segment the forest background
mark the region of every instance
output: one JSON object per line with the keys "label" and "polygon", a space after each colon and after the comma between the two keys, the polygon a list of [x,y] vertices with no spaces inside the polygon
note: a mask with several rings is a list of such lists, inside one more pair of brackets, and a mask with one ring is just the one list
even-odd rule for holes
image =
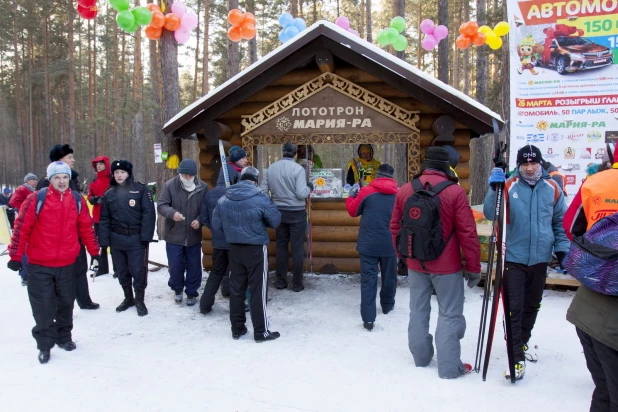
{"label": "forest background", "polygon": [[[92,20],[84,20],[76,13],[76,0],[6,0],[0,18],[0,185],[14,187],[22,183],[24,174],[31,172],[44,177],[50,148],[57,143],[70,143],[75,150],[76,168],[81,173],[80,181],[91,181],[94,175],[90,160],[99,155],[132,160],[137,181],[162,183],[173,174],[163,163],[154,164],[153,143],[163,143],[163,151],[198,160],[198,141],[172,139],[161,134],[162,125],[179,111],[280,45],[278,38],[280,14],[287,11],[296,17],[304,17],[308,26],[319,20],[333,21],[340,15],[347,16],[362,38],[374,44],[378,34],[395,15],[403,16],[407,22],[406,35],[410,44],[404,52],[396,52],[388,45],[388,51],[468,95],[507,118],[508,112],[508,65],[508,41],[497,52],[485,47],[460,50],[454,46],[460,24],[472,20],[492,26],[506,17],[504,0],[249,0],[185,0],[186,4],[199,15],[199,24],[186,45],[178,45],[169,31],[156,41],[148,40],[141,29],[132,34],[120,30],[115,21],[116,12],[106,0],[98,0],[98,16]],[[227,39],[227,12],[234,8],[255,13],[257,34],[253,40],[233,43]],[[433,51],[424,51],[421,46],[420,21],[427,18],[449,27],[449,36]],[[153,0],[131,0],[132,6],[145,5]],[[170,11],[173,0],[165,0]]]}

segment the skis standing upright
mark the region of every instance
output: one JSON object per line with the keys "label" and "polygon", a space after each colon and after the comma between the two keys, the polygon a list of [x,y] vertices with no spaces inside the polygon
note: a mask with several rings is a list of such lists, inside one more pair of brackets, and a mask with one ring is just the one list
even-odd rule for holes
{"label": "skis standing upright", "polygon": [[[312,206],[311,195],[311,191],[307,198],[306,204],[307,206],[307,227],[306,231],[307,235],[307,250],[309,267],[310,271],[309,273],[313,273],[312,248],[312,233],[311,210]],[[307,170],[307,181],[309,182],[311,179],[311,173],[313,162],[313,158],[309,162],[309,143],[306,146],[305,154],[306,158],[305,158]]]}
{"label": "skis standing upright", "polygon": [[227,161],[223,144],[223,140],[219,140],[219,152],[221,160],[221,169],[224,174],[224,179],[226,187],[227,188],[231,187],[230,186],[230,180],[228,171],[227,166]]}

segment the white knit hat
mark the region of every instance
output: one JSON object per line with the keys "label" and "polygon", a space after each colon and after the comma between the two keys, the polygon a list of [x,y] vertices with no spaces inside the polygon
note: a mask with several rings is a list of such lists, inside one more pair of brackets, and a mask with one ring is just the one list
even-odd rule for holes
{"label": "white knit hat", "polygon": [[52,177],[53,176],[57,174],[67,174],[70,178],[71,174],[71,170],[69,165],[65,163],[60,161],[56,161],[49,164],[47,168],[47,177],[50,181]]}

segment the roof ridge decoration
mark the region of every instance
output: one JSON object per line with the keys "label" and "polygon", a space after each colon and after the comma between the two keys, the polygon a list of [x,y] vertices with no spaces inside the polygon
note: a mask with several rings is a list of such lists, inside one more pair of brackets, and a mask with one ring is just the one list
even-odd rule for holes
{"label": "roof ridge decoration", "polygon": [[419,111],[412,111],[406,110],[342,77],[330,72],[326,72],[309,81],[288,94],[258,111],[252,115],[244,116],[241,122],[243,129],[241,136],[245,135],[273,119],[280,114],[288,110],[327,87],[331,88],[376,111],[407,127],[416,132],[420,132],[417,123],[419,119]]}

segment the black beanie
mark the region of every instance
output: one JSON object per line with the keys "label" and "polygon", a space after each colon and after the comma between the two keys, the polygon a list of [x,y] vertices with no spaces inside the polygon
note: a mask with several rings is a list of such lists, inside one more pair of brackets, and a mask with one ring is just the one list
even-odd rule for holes
{"label": "black beanie", "polygon": [[376,173],[376,178],[380,177],[393,178],[394,170],[394,168],[388,164],[383,164],[381,165],[380,165]]}
{"label": "black beanie", "polygon": [[246,167],[241,171],[240,180],[250,180],[255,182],[258,183],[259,171],[255,167],[249,166],[247,167]]}
{"label": "black beanie", "polygon": [[524,163],[533,162],[539,163],[542,165],[544,163],[541,152],[536,146],[528,144],[518,150],[517,155],[517,164],[518,166]]}
{"label": "black beanie", "polygon": [[297,151],[297,146],[290,142],[287,142],[283,144],[282,149],[282,156],[285,157],[292,158],[296,155]]}
{"label": "black beanie", "polygon": [[421,166],[421,172],[426,169],[433,169],[442,171],[449,176],[453,175],[452,174],[450,169],[449,158],[449,153],[447,149],[443,147],[428,147],[425,154],[424,160]]}
{"label": "black beanie", "polygon": [[128,160],[116,160],[112,162],[111,167],[111,171],[112,175],[116,170],[121,170],[125,171],[130,175],[128,176],[132,176],[132,172],[133,166]]}
{"label": "black beanie", "polygon": [[50,151],[49,157],[52,162],[58,161],[67,155],[70,154],[74,153],[73,149],[72,148],[69,144],[58,144],[54,146],[53,146],[51,150]]}

